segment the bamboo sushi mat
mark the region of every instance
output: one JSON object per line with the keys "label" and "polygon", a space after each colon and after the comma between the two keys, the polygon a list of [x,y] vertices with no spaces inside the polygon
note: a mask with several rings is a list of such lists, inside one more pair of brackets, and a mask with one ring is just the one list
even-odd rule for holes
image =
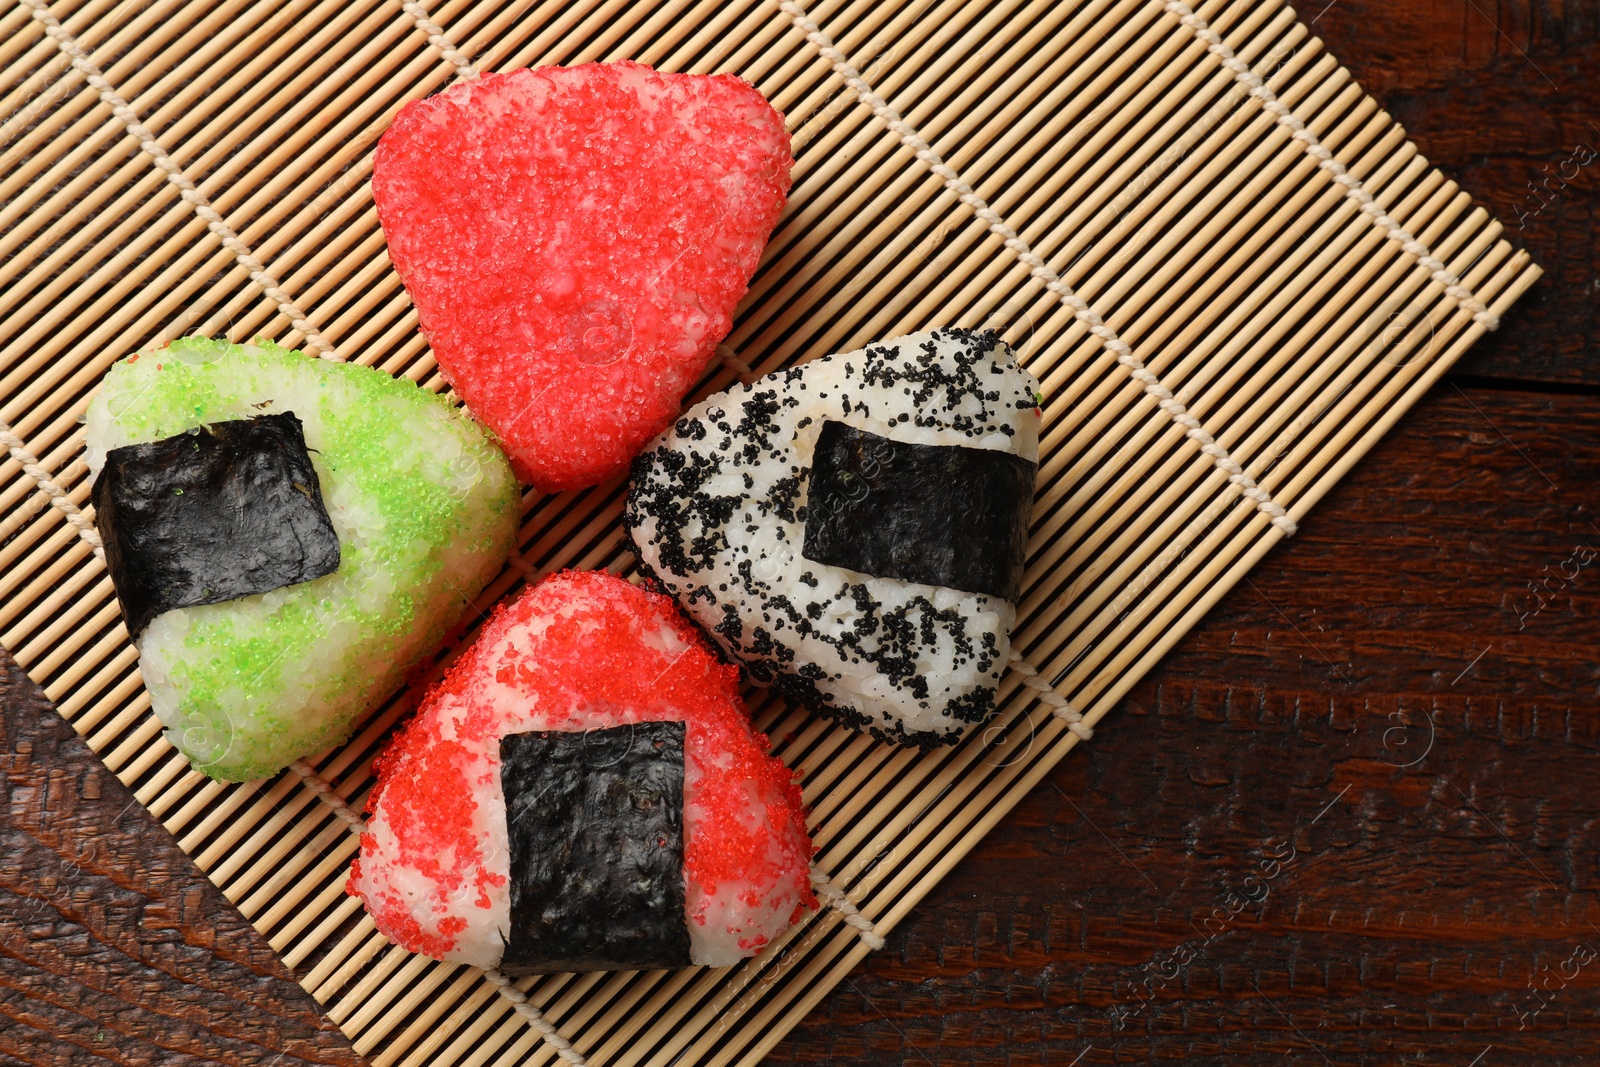
{"label": "bamboo sushi mat", "polygon": [[[373,146],[400,105],[483,70],[631,57],[671,70],[740,73],[785,112],[795,148],[794,191],[726,345],[759,371],[940,324],[1001,328],[1044,384],[1046,434],[1016,644],[1092,726],[1275,544],[1538,277],[1538,267],[1500,238],[1503,228],[1435,169],[1282,3],[1137,0],[857,0],[853,2],[456,0],[427,7],[391,0],[12,0],[0,17],[0,412],[11,457],[0,469],[0,638],[95,749],[261,931],[362,1052],[378,1065],[754,1063],[870,951],[867,927],[887,933],[1084,735],[1009,671],[997,720],[953,748],[922,755],[872,742],[752,691],[752,712],[802,778],[819,865],[857,908],[826,906],[757,958],[726,970],[547,976],[519,981],[542,1024],[475,971],[413,956],[386,942],[343,888],[355,839],[301,777],[225,786],[200,776],[159,736],[105,569],[72,521],[89,496],[79,422],[89,393],[114,359],[185,334],[267,335],[445,388],[386,253],[368,186]],[[616,483],[576,494],[525,496],[520,552],[533,569],[631,567]],[[339,794],[362,803],[377,745],[443,667],[436,664],[342,747],[312,761]],[[479,614],[525,580],[510,566],[478,601]],[[734,371],[718,364],[699,393],[728,386]]]}

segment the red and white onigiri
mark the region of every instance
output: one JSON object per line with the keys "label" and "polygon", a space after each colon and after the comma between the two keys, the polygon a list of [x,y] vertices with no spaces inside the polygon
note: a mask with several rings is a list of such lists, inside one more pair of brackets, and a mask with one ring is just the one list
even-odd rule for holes
{"label": "red and white onigiri", "polygon": [[754,954],[816,904],[808,877],[812,848],[794,775],[768,751],[767,737],[753,730],[736,686],[737,669],[723,663],[668,599],[605,572],[566,572],[550,576],[496,612],[475,644],[458,661],[377,761],[378,782],[368,802],[369,822],[347,886],[362,897],[379,930],[407,949],[444,960],[489,968],[500,963],[510,923],[509,849],[498,743],[507,734],[539,730],[581,731],[663,719],[686,722],[683,764],[683,858],[686,918],[692,963],[721,966]]}

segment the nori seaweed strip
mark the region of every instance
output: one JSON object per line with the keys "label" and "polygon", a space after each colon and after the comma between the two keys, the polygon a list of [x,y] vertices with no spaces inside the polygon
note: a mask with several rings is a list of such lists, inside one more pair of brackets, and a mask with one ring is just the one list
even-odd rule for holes
{"label": "nori seaweed strip", "polygon": [[499,968],[508,975],[686,967],[690,964],[683,859],[683,783],[685,722],[653,721],[585,731],[531,731],[500,738],[501,776],[510,845],[511,933]]}
{"label": "nori seaweed strip", "polygon": [[870,575],[990,595],[1015,602],[1020,594],[1036,464],[999,450],[899,442],[828,419],[818,437],[811,468],[802,556],[813,561]]}
{"label": "nori seaweed strip", "polygon": [[136,636],[157,616],[171,609],[231,600],[318,578],[338,570],[340,545],[321,497],[320,484],[308,453],[300,420],[291,412],[216,423],[158,441],[111,449],[91,491],[108,566],[131,636]]}

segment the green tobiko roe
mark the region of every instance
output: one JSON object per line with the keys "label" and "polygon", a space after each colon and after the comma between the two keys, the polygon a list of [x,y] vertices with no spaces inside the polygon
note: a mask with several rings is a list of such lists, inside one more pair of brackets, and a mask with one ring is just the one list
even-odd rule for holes
{"label": "green tobiko roe", "polygon": [[233,782],[261,777],[346,738],[363,717],[400,687],[406,674],[439,643],[501,567],[516,537],[519,491],[506,458],[479,427],[449,402],[409,381],[370,368],[312,358],[263,339],[249,345],[189,337],[115,364],[90,404],[87,419],[88,464],[98,477],[110,449],[172,438],[212,424],[291,412],[298,420],[339,545],[338,569],[319,578],[221,602],[173,608],[156,616],[136,639],[153,709],[167,729],[167,738],[208,775]]}

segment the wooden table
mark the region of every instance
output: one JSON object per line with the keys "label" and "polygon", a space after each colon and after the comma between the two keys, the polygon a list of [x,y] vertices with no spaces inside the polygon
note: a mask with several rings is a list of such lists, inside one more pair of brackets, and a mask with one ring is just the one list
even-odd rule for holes
{"label": "wooden table", "polygon": [[[1093,1064],[1128,1062],[1499,1065],[1600,1063],[1600,793],[1592,786],[1600,730],[1600,302],[1596,217],[1600,209],[1600,11],[1593,2],[1543,5],[1339,0],[1304,11],[1332,50],[1407,127],[1425,153],[1497,215],[1549,272],[1496,336],[1483,343],[1104,723],[1093,742],[1067,760],[775,1053],[772,1063]],[[0,661],[0,753],[7,790],[0,821],[0,1064],[359,1064],[262,941],[5,660]]]}

